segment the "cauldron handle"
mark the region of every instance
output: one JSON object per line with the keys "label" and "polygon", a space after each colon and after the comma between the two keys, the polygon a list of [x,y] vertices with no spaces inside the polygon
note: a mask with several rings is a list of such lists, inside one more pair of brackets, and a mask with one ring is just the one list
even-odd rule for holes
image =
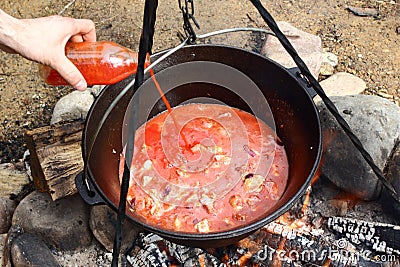
{"label": "cauldron handle", "polygon": [[[75,178],[75,183],[78,191],[83,200],[88,204],[91,205],[105,204],[105,202],[103,198],[97,192],[93,190],[94,186],[90,180],[84,177],[83,172],[80,172]],[[92,189],[90,191],[86,183],[88,183]]]}
{"label": "cauldron handle", "polygon": [[297,67],[292,67],[294,68],[289,68],[287,69],[300,83],[303,88],[304,88],[311,98],[313,98],[318,95],[317,94],[317,93],[310,84],[304,77],[301,73],[299,68]]}

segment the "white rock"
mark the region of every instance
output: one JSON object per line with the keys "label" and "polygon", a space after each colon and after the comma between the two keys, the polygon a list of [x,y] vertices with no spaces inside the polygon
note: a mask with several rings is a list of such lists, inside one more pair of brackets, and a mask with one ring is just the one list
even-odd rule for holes
{"label": "white rock", "polygon": [[325,76],[329,76],[333,74],[334,72],[335,67],[338,65],[338,57],[334,54],[330,52],[323,52],[322,57],[322,63],[320,71],[320,74]]}
{"label": "white rock", "polygon": [[[356,95],[362,93],[366,88],[366,83],[360,78],[354,75],[347,73],[343,72],[339,72],[320,82],[320,84],[323,89],[328,97],[335,96]],[[313,99],[317,102],[322,101],[318,96]]]}
{"label": "white rock", "polygon": [[330,66],[334,67],[338,65],[338,57],[334,54],[330,52],[323,52],[322,57],[322,64],[326,63],[327,64],[332,65]]}
{"label": "white rock", "polygon": [[103,89],[104,89],[105,85],[95,85],[93,86],[88,88],[88,89],[92,95],[94,95],[96,97],[100,94]]}
{"label": "white rock", "polygon": [[94,97],[89,90],[81,92],[82,91],[74,91],[67,95],[63,97],[56,103],[52,116],[50,124],[54,124],[63,121],[68,121],[78,119],[85,119],[88,112],[90,108],[94,101]]}
{"label": "white rock", "polygon": [[[305,63],[315,78],[317,78],[319,74],[322,62],[322,51],[321,38],[315,35],[301,31],[287,22],[277,22],[279,28],[284,33],[299,55]],[[276,37],[272,36],[268,36],[264,45],[262,48],[261,53],[267,57],[288,68],[297,67],[290,55],[286,51]]]}

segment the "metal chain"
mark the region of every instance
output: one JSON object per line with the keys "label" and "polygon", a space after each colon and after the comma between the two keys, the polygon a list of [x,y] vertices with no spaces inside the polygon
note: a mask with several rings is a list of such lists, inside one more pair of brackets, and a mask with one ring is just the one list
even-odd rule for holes
{"label": "metal chain", "polygon": [[191,21],[194,23],[197,28],[200,28],[194,16],[194,0],[183,0],[185,1],[184,5],[182,5],[182,1],[178,0],[179,4],[179,7],[182,12],[184,22],[183,26],[185,34],[188,39],[188,43],[190,44],[194,44],[196,40],[197,39],[196,34],[191,23]]}

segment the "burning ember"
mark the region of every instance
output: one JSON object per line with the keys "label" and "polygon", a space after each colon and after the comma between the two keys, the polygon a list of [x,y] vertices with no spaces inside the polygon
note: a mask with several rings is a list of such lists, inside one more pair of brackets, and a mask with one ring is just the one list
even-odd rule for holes
{"label": "burning ember", "polygon": [[[230,246],[214,249],[204,249],[187,247],[175,244],[153,234],[140,234],[127,258],[129,263],[133,266],[205,266],[249,266],[256,267],[277,266],[281,267],[290,266],[372,266],[399,266],[400,250],[400,227],[393,225],[343,217],[331,216],[324,216],[313,210],[319,203],[332,204],[332,201],[325,201],[322,196],[326,196],[327,192],[320,192],[313,194],[311,188],[315,191],[323,190],[327,185],[318,185],[316,176],[312,183],[313,187],[309,187],[302,201],[298,202],[294,207],[277,219],[248,237]],[[338,199],[333,200],[337,202],[348,202],[355,206],[354,198],[346,199],[340,194]],[[328,190],[335,190],[331,184]]]}

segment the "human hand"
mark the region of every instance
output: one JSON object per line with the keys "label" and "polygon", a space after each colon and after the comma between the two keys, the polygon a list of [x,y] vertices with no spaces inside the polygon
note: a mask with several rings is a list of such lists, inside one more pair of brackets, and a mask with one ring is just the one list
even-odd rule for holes
{"label": "human hand", "polygon": [[[49,66],[56,70],[67,82],[79,90],[85,90],[87,86],[85,79],[75,66],[65,55],[65,46],[68,41],[77,42],[89,41],[94,42],[96,39],[95,25],[91,20],[83,19],[75,19],[67,17],[53,16],[31,19],[16,19],[6,14],[0,10],[0,16],[5,14],[8,18],[7,29],[2,28],[0,20],[0,48],[7,52],[14,52],[19,54],[26,58]],[[2,30],[7,34],[1,34]]]}

